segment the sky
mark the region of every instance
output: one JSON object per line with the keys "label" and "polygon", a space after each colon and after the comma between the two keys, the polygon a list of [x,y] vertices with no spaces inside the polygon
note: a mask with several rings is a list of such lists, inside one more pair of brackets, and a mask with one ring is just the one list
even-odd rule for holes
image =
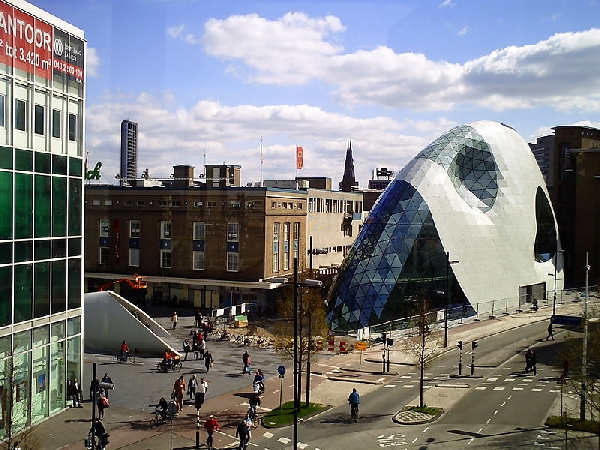
{"label": "sky", "polygon": [[[552,132],[552,126],[581,125],[600,128],[600,27],[600,0],[469,0],[351,1],[153,0],[29,0],[33,4],[83,30],[87,42],[85,144],[90,166],[103,162],[101,183],[118,184],[121,121],[125,118],[138,123],[138,176],[147,168],[151,178],[168,178],[177,164],[194,165],[196,176],[203,173],[204,164],[240,164],[243,184],[264,179],[292,179],[296,176],[329,176],[335,189],[343,175],[346,149],[351,141],[357,181],[364,187],[378,166],[398,171],[434,139],[456,126],[479,120],[492,120],[511,125],[528,143]],[[296,145],[304,148],[304,168],[296,170]]]}

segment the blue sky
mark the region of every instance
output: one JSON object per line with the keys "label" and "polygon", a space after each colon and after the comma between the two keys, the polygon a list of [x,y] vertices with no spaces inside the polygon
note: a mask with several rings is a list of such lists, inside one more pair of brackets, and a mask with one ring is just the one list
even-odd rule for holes
{"label": "blue sky", "polygon": [[151,177],[169,177],[175,164],[192,164],[200,175],[205,159],[208,164],[241,164],[243,183],[261,179],[260,140],[263,135],[263,179],[287,179],[295,177],[295,145],[304,146],[304,167],[298,175],[331,177],[335,187],[342,177],[346,146],[351,138],[357,178],[364,187],[376,166],[399,170],[431,141],[454,126],[482,119],[501,121],[513,127],[528,143],[550,132],[552,126],[577,124],[600,127],[600,32],[600,0],[580,0],[474,0],[326,2],[318,1],[106,0],[32,0],[35,5],[84,30],[87,42],[86,143],[91,165],[103,161],[103,183],[116,183],[115,176],[119,171],[120,121],[127,118],[139,123],[138,171],[148,168]]}

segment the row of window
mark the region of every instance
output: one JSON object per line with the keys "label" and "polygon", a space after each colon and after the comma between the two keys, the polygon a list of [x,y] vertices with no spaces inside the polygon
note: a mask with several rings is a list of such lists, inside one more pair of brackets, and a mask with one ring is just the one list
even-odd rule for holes
{"label": "row of window", "polygon": [[362,212],[362,201],[357,201],[336,199],[314,198],[308,198],[308,212],[341,213],[347,213]]}
{"label": "row of window", "polygon": [[[282,223],[276,222],[273,225],[272,259],[272,268],[274,273],[280,272],[280,253],[283,253],[283,265],[282,270],[285,271],[290,270],[290,256],[291,252],[290,245],[290,231],[292,224],[288,222],[283,223],[283,234],[282,238],[283,248],[283,252],[281,252],[280,243],[280,235],[282,227]],[[300,222],[294,222],[293,225],[292,235],[293,243],[293,257],[297,259],[299,250]]]}
{"label": "row of window", "polygon": [[[169,201],[165,200],[158,200],[158,207],[173,207],[177,208],[183,205],[185,206],[189,205],[187,201],[173,200]],[[141,207],[145,207],[147,203],[151,206],[155,203],[153,201],[139,200],[135,201],[131,200],[125,200],[124,204],[128,207],[136,206]],[[237,200],[230,200],[229,202],[221,201],[220,204],[223,208],[227,206],[232,209],[241,209],[241,201]],[[112,206],[113,204],[113,199],[92,199],[92,206]],[[219,202],[215,201],[194,201],[193,203],[194,207],[204,207],[205,205],[210,208],[217,207]],[[254,200],[245,202],[245,208],[251,209],[262,208],[263,202],[261,201]],[[116,200],[114,204],[118,205],[120,201]]]}
{"label": "row of window", "polygon": [[271,209],[295,209],[302,210],[303,208],[303,204],[299,202],[298,203],[292,202],[272,201],[271,204]]}
{"label": "row of window", "polygon": [[[14,103],[14,129],[25,132],[27,129],[27,101],[19,98],[15,98]],[[34,110],[34,133],[38,135],[45,135],[46,131],[46,106],[35,103]],[[63,112],[59,109],[52,109],[51,124],[51,134],[53,138],[62,138],[62,116]],[[68,139],[71,141],[77,141],[77,114],[68,113]],[[0,127],[6,127],[6,104],[4,95],[0,95]]]}

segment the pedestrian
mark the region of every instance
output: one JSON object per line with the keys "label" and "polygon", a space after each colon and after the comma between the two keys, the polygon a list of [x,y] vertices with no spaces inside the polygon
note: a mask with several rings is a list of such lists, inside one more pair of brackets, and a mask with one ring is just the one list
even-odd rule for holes
{"label": "pedestrian", "polygon": [[185,356],[184,360],[187,361],[188,354],[191,350],[191,345],[190,347],[189,339],[186,338],[183,342],[183,350],[185,354]]}
{"label": "pedestrian", "polygon": [[198,385],[198,381],[195,374],[193,374],[189,380],[188,383],[188,393],[190,401],[194,400],[196,393],[196,389]]}
{"label": "pedestrian", "polygon": [[197,406],[201,407],[203,404],[205,400],[205,396],[207,391],[207,385],[203,378],[202,377],[200,381],[197,385],[196,392]]}
{"label": "pedestrian", "polygon": [[[528,368],[532,370],[534,375],[537,375],[537,366],[536,368],[537,361],[537,357],[536,353],[533,349],[529,348],[526,357]],[[527,369],[526,372],[528,371]]]}
{"label": "pedestrian", "polygon": [[176,311],[172,314],[171,321],[173,324],[173,329],[175,329],[177,325],[178,319],[178,315]]}
{"label": "pedestrian", "polygon": [[548,335],[546,338],[546,342],[547,341],[551,338],[553,341],[555,338],[554,339],[553,328],[552,322],[550,322],[547,329]]}
{"label": "pedestrian", "polygon": [[565,379],[568,378],[569,370],[569,365],[570,367],[569,361],[566,357],[565,360],[563,362],[563,376]]}
{"label": "pedestrian", "polygon": [[207,447],[211,450],[213,449],[213,438],[214,432],[219,430],[219,425],[217,421],[214,417],[213,415],[210,415],[208,420],[204,423],[204,427],[207,431],[207,435],[208,435],[206,442]]}
{"label": "pedestrian", "polygon": [[97,403],[98,410],[99,414],[99,418],[104,418],[104,413],[105,409],[109,407],[110,405],[109,401],[105,394],[105,390],[102,388],[100,388]]}
{"label": "pedestrian", "polygon": [[202,314],[199,308],[197,308],[195,312],[195,326],[196,328],[200,328],[202,321]]}
{"label": "pedestrian", "polygon": [[90,401],[92,402],[94,398],[94,393],[97,393],[99,390],[99,384],[100,382],[98,378],[97,377],[93,379],[92,380],[90,384]]}
{"label": "pedestrian", "polygon": [[525,354],[526,363],[525,372],[528,373],[532,366],[531,361],[531,359],[532,351],[530,347]]}
{"label": "pedestrian", "polygon": [[239,450],[246,450],[251,436],[250,432],[250,428],[247,422],[244,418],[237,427],[236,432],[236,439],[238,436],[240,441],[239,446]]}
{"label": "pedestrian", "polygon": [[109,396],[109,392],[107,392],[111,389],[114,389],[114,385],[112,379],[106,372],[101,380],[102,383],[113,385],[110,387],[106,387],[105,390],[105,394],[108,399]]}
{"label": "pedestrian", "polygon": [[242,374],[250,374],[250,365],[251,359],[249,353],[246,351],[245,351],[242,356],[243,366],[243,370]]}
{"label": "pedestrian", "polygon": [[184,377],[182,374],[174,383],[173,391],[175,395],[174,399],[177,405],[177,413],[183,409],[183,402],[184,394],[186,389]]}
{"label": "pedestrian", "polygon": [[204,356],[204,362],[206,369],[206,373],[208,373],[210,368],[213,364],[213,357],[211,353],[207,350],[206,349]]}
{"label": "pedestrian", "polygon": [[70,387],[70,393],[72,400],[72,407],[75,408],[82,408],[82,392],[80,384],[77,378],[75,378],[71,384]]}
{"label": "pedestrian", "polygon": [[204,391],[205,396],[206,395],[208,390],[208,382],[204,379],[206,378],[201,377],[200,381],[198,384],[199,388],[202,387]]}
{"label": "pedestrian", "polygon": [[198,351],[200,355],[200,359],[203,360],[204,358],[204,354],[206,350],[206,343],[204,339],[199,339],[198,342]]}

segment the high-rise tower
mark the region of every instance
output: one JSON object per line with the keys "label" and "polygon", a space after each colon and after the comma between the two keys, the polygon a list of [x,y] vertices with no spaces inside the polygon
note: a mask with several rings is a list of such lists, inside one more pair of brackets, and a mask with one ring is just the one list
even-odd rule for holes
{"label": "high-rise tower", "polygon": [[122,182],[129,180],[135,180],[137,173],[137,144],[138,124],[128,120],[123,120],[121,124],[121,158],[120,177]]}
{"label": "high-rise tower", "polygon": [[351,188],[358,186],[358,182],[355,180],[354,163],[352,153],[351,142],[350,140],[347,150],[345,160],[345,165],[344,174],[342,180],[339,185],[340,191],[346,192],[350,192],[354,189]]}

